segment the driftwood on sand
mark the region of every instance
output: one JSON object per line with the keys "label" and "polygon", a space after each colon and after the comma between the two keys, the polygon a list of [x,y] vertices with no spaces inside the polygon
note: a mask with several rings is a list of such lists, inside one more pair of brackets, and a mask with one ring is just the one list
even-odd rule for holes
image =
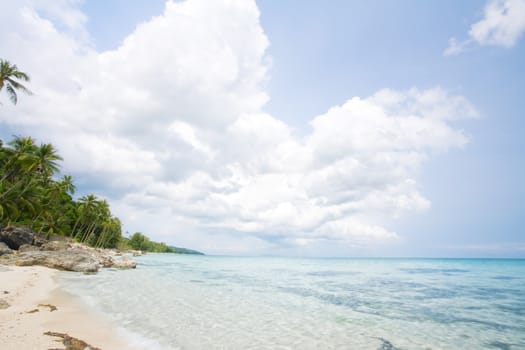
{"label": "driftwood on sand", "polygon": [[95,347],[88,344],[84,341],[77,338],[71,336],[65,333],[61,333],[48,331],[43,334],[46,335],[61,338],[61,341],[65,347],[64,349],[57,348],[53,349],[48,350],[102,350],[99,348]]}

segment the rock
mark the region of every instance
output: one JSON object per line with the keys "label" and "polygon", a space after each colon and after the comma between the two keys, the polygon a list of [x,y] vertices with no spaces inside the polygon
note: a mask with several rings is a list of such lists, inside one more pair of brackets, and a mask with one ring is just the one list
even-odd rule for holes
{"label": "rock", "polygon": [[0,242],[0,256],[6,254],[12,254],[13,252],[7,245],[6,243],[2,242]]}
{"label": "rock", "polygon": [[33,251],[23,252],[13,256],[10,260],[11,263],[18,266],[27,266],[38,265],[61,270],[83,272],[97,272],[99,267],[99,262],[88,253],[79,251],[67,251]]}
{"label": "rock", "polygon": [[51,251],[66,250],[71,247],[71,245],[64,241],[52,241],[45,243],[41,246],[41,250],[46,251]]}
{"label": "rock", "polygon": [[13,252],[4,242],[0,246],[0,251],[6,253],[0,253],[0,263],[22,266],[27,266],[38,265],[61,270],[84,272],[85,273],[97,272],[99,268],[103,267],[107,268],[111,267],[121,269],[131,269],[136,268],[136,262],[130,258],[126,257],[116,260],[110,255],[118,253],[114,250],[98,249],[90,247],[74,242],[70,242],[63,240],[52,240],[43,242],[40,247],[24,243],[19,246],[17,254],[8,254]]}
{"label": "rock", "polygon": [[111,257],[111,256],[100,254],[96,257],[96,258],[101,266],[106,268],[115,266],[114,265],[114,261]]}
{"label": "rock", "polygon": [[41,249],[39,247],[27,244],[23,244],[18,248],[18,252],[38,251]]}
{"label": "rock", "polygon": [[21,227],[7,226],[0,231],[0,242],[6,243],[11,249],[18,250],[21,245],[25,244],[32,245],[35,234],[32,230],[26,227]]}
{"label": "rock", "polygon": [[40,247],[48,242],[49,240],[45,238],[45,236],[41,234],[35,234],[33,238],[33,242],[32,244],[36,246]]}
{"label": "rock", "polygon": [[122,269],[132,269],[136,268],[136,264],[137,265],[135,261],[125,256],[120,259],[116,260],[115,260],[112,267]]}

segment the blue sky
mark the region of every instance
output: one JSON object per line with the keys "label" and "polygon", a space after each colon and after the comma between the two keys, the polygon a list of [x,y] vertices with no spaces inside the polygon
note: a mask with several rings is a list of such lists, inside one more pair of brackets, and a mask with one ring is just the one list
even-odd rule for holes
{"label": "blue sky", "polygon": [[[5,12],[13,22],[9,33],[24,38],[23,44],[1,43],[0,50],[32,75],[38,97],[26,97],[16,109],[4,103],[0,123],[2,139],[22,132],[56,144],[65,155],[64,170],[79,180],[80,192],[94,192],[107,198],[130,232],[140,230],[158,240],[221,254],[266,254],[352,256],[474,256],[525,257],[525,231],[522,227],[525,167],[524,112],[525,6],[524,1],[374,1],[366,2],[334,1],[323,3],[308,1],[241,1],[210,7],[199,1],[179,2],[166,11],[164,1],[105,1],[65,2],[52,8],[44,1],[28,1],[25,7],[35,11],[24,16],[22,4],[14,5]],[[59,81],[39,72],[39,62],[30,54],[32,39],[67,57],[57,70],[69,77]],[[138,67],[138,76],[156,78],[127,91]],[[393,139],[380,147],[374,142],[378,129]],[[55,30],[47,33],[39,19],[47,19]],[[151,105],[142,97],[160,95]],[[410,130],[423,134],[415,141]],[[123,88],[114,81],[131,82]],[[49,54],[48,62],[60,63]],[[74,138],[63,135],[78,132]],[[377,114],[380,108],[387,119]]]}
{"label": "blue sky", "polygon": [[[470,25],[482,17],[486,1],[440,1],[362,2],[332,1],[320,8],[317,2],[288,2],[284,4],[263,0],[259,5],[262,12],[262,23],[272,42],[270,51],[275,60],[272,72],[270,111],[294,124],[300,115],[314,115],[350,95],[367,95],[383,87],[402,89],[414,86],[427,87],[438,85],[467,96],[480,112],[480,119],[459,124],[470,136],[470,144],[458,152],[451,152],[431,160],[423,172],[421,182],[424,192],[432,201],[432,209],[395,225],[410,241],[402,254],[417,255],[419,248],[423,255],[514,255],[512,243],[524,244],[525,229],[520,225],[525,214],[522,203],[525,193],[522,181],[525,170],[525,137],[525,100],[521,97],[525,87],[525,46],[522,39],[512,48],[489,46],[473,47],[471,51],[451,57],[443,55],[444,45],[451,36],[466,37]],[[487,248],[484,252],[463,248],[469,245],[481,249]],[[504,245],[509,251],[504,253],[499,251]]]}

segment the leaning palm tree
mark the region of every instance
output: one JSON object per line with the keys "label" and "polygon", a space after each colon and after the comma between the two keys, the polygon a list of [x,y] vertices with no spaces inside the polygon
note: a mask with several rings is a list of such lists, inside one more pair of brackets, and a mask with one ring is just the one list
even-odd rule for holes
{"label": "leaning palm tree", "polygon": [[0,59],[0,91],[5,87],[8,95],[12,102],[16,105],[18,98],[16,92],[18,90],[22,91],[28,94],[31,94],[30,90],[28,89],[21,83],[18,80],[29,82],[30,80],[29,76],[25,73],[18,70],[17,66],[9,63],[9,61]]}

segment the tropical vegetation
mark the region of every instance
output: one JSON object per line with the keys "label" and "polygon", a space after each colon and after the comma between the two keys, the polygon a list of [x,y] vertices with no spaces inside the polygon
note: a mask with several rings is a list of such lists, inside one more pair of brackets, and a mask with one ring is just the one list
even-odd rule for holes
{"label": "tropical vegetation", "polygon": [[135,232],[131,237],[127,238],[123,238],[119,247],[124,250],[128,249],[139,250],[148,252],[165,253],[188,254],[204,255],[203,253],[194,250],[166,245],[165,243],[161,242],[160,243],[152,241],[146,236],[139,232]]}
{"label": "tropical vegetation", "polygon": [[0,59],[0,92],[4,87],[11,101],[16,105],[18,100],[17,91],[19,90],[24,92],[28,94],[31,94],[30,90],[23,85],[20,81],[29,82],[30,78],[26,73],[19,71],[16,65],[12,64],[6,60]]}
{"label": "tropical vegetation", "polygon": [[129,247],[130,249],[151,252],[166,253],[175,252],[168,246],[162,242],[160,243],[152,241],[147,237],[139,232],[135,232],[129,239],[125,238],[123,239],[123,243]]}
{"label": "tropical vegetation", "polygon": [[23,225],[28,226],[36,232],[44,234],[48,236],[53,234],[70,237],[78,241],[96,247],[116,247],[122,237],[120,220],[112,215],[107,201],[99,198],[92,194],[82,196],[78,200],[72,199],[76,189],[71,176],[67,175],[59,177],[59,167],[58,162],[62,159],[52,144],[37,144],[32,137],[16,137],[5,145],[0,139],[0,225]]}

